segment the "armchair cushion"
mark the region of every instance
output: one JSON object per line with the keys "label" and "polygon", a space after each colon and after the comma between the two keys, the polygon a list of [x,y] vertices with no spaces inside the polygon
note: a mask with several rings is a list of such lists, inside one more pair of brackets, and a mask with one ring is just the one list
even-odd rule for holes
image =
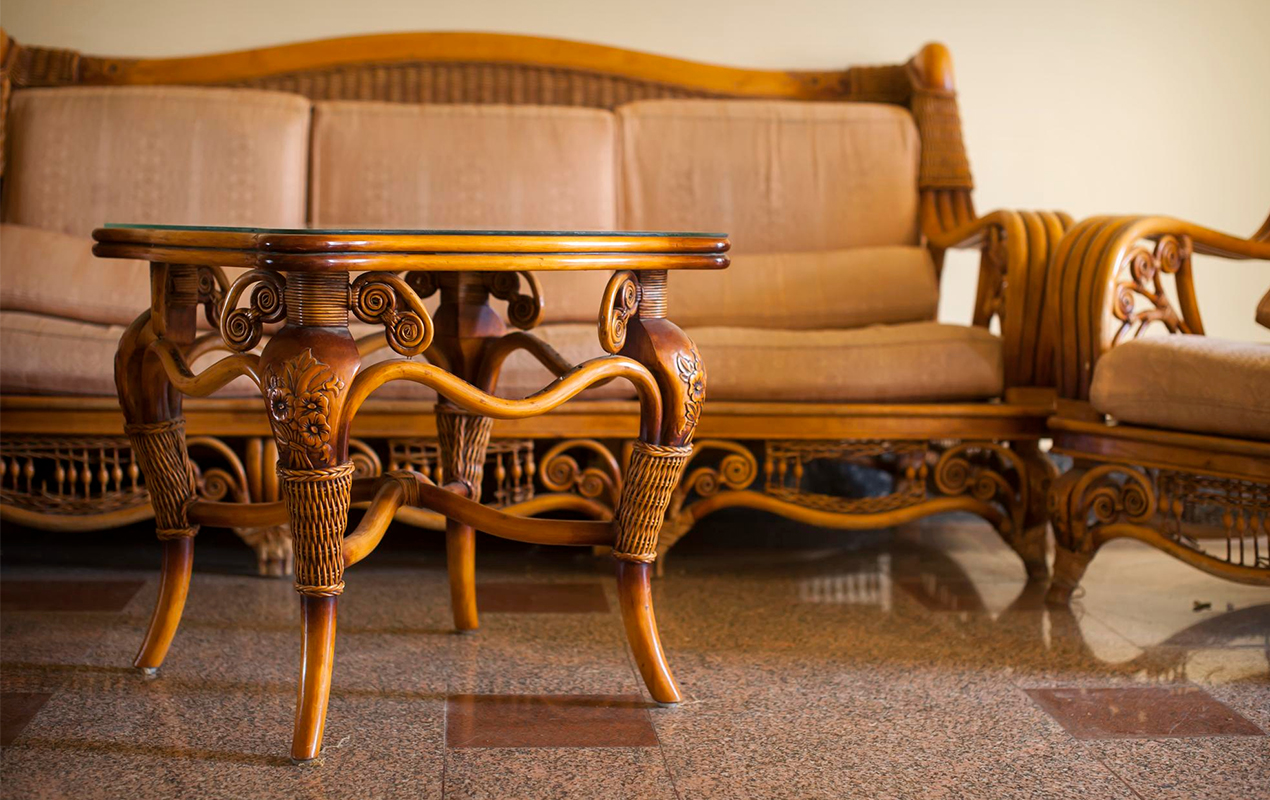
{"label": "armchair cushion", "polygon": [[921,144],[913,119],[905,109],[884,104],[820,102],[686,99],[638,101],[618,108],[621,146],[621,227],[632,229],[689,229],[730,232],[736,254],[839,250],[869,245],[914,245],[918,243],[918,201],[917,172]]}
{"label": "armchair cushion", "polygon": [[8,121],[4,221],[85,236],[105,222],[120,222],[303,227],[307,184],[310,104],[306,98],[292,94],[235,88],[143,87],[27,89],[13,94]]}
{"label": "armchair cushion", "polygon": [[1228,341],[1193,335],[1174,335],[1134,340],[1113,348],[1096,363],[1089,399],[1096,410],[1124,422],[1191,432],[1216,434],[1244,438],[1270,439],[1270,351],[1270,345]]}

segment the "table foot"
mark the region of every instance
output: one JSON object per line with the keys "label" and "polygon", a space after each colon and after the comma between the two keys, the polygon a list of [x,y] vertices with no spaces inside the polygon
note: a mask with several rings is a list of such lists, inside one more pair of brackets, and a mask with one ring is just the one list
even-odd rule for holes
{"label": "table foot", "polygon": [[302,626],[302,662],[291,756],[294,763],[315,761],[320,752],[333,670],[337,601],[337,596],[317,597],[301,595]]}
{"label": "table foot", "polygon": [[180,621],[188,592],[191,574],[194,542],[192,537],[165,540],[162,544],[163,552],[159,594],[142,644],[133,662],[134,667],[149,671],[146,675],[153,675],[161,665],[171,645]]}
{"label": "table foot", "polygon": [[617,579],[621,612],[629,643],[644,682],[654,700],[665,705],[681,702],[681,694],[671,672],[660,641],[653,608],[650,577],[653,567],[651,563],[634,562],[618,559],[617,564]]}
{"label": "table foot", "polygon": [[479,628],[479,621],[475,585],[475,530],[470,526],[448,519],[446,530],[446,548],[453,617],[456,630],[463,633],[472,632]]}

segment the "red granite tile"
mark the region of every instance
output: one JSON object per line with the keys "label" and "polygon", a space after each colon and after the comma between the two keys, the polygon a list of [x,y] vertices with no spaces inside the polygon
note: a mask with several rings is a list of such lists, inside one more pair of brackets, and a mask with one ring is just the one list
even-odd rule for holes
{"label": "red granite tile", "polygon": [[477,601],[479,610],[484,613],[608,613],[609,605],[602,586],[596,583],[485,582],[477,585]]}
{"label": "red granite tile", "polygon": [[636,695],[457,695],[448,698],[446,724],[447,746],[454,748],[584,747],[588,748],[653,747],[658,744],[647,710],[649,704]]}
{"label": "red granite tile", "polygon": [[1260,728],[1198,687],[1150,688],[1067,688],[1026,690],[1032,699],[1073,736],[1079,739],[1172,738],[1215,736],[1265,736]]}
{"label": "red granite tile", "polygon": [[4,692],[0,694],[0,746],[7,746],[11,744],[52,695],[48,693]]}
{"label": "red granite tile", "polygon": [[6,611],[87,611],[120,612],[144,585],[143,580],[6,580],[0,583],[0,605]]}

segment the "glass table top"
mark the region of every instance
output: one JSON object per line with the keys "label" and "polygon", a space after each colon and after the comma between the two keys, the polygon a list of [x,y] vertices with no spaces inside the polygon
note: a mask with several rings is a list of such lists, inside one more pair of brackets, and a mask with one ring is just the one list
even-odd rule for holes
{"label": "glass table top", "polygon": [[117,223],[107,223],[104,227],[110,229],[127,229],[165,231],[215,232],[278,235],[296,234],[426,236],[583,237],[663,237],[686,238],[725,238],[727,234],[714,232],[678,231],[520,230],[432,229],[412,229],[357,227],[280,228]]}

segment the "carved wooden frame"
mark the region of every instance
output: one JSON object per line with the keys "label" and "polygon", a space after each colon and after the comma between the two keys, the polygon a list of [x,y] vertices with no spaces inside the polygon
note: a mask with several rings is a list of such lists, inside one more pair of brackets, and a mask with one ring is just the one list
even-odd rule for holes
{"label": "carved wooden frame", "polygon": [[[1241,582],[1270,586],[1270,444],[1254,440],[1139,427],[1123,423],[1112,425],[1088,403],[1096,364],[1107,351],[1158,323],[1169,333],[1204,334],[1193,279],[1191,255],[1197,252],[1229,258],[1270,260],[1270,217],[1257,233],[1245,239],[1167,217],[1093,217],[1074,226],[1058,245],[1050,275],[1046,322],[1055,343],[1059,413],[1050,422],[1056,451],[1072,457],[1076,466],[1054,483],[1049,498],[1057,546],[1054,581],[1047,599],[1053,603],[1068,603],[1092,557],[1105,542],[1115,538],[1136,538],[1207,573]],[[1205,509],[1218,518],[1196,532],[1184,530],[1183,521],[1203,517]],[[1225,539],[1225,554],[1204,546],[1203,538]],[[1177,302],[1168,295],[1163,275],[1173,275]]]}

